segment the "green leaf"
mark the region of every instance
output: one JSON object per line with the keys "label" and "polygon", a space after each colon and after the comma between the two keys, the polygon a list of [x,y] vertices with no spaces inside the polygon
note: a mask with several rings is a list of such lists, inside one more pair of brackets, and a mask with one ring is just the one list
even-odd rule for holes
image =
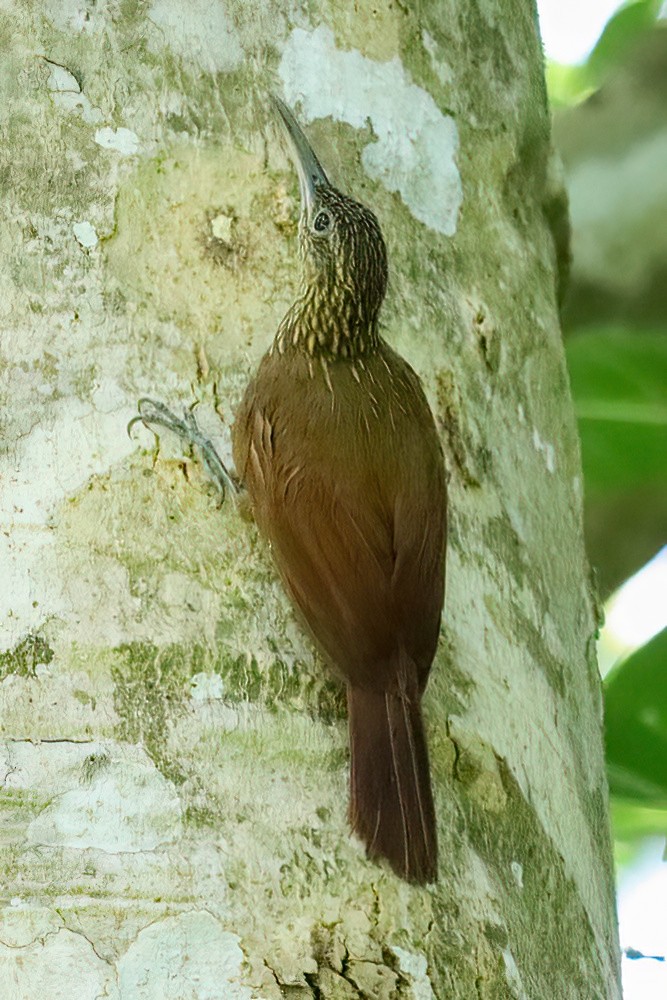
{"label": "green leaf", "polygon": [[642,807],[624,800],[612,798],[611,811],[614,842],[614,859],[617,878],[625,870],[633,867],[645,849],[648,842],[658,837],[663,838],[667,835],[667,810],[659,810]]}
{"label": "green leaf", "polygon": [[595,91],[596,85],[586,65],[569,65],[549,60],[546,67],[546,81],[550,102],[553,107],[569,107],[580,103]]}
{"label": "green leaf", "polygon": [[623,868],[631,866],[642,851],[648,839],[667,836],[667,808],[662,809],[641,805],[633,801],[612,795],[611,804],[611,813],[615,861],[617,873]]}
{"label": "green leaf", "polygon": [[642,805],[630,800],[615,796],[611,800],[611,812],[614,835],[617,840],[632,842],[641,839],[658,836],[667,836],[667,803],[663,809]]}
{"label": "green leaf", "polygon": [[623,329],[590,329],[567,338],[566,351],[572,389],[582,445],[582,458],[587,499],[613,491],[625,491],[659,483],[667,483],[667,334],[631,332]]}
{"label": "green leaf", "polygon": [[635,0],[620,7],[607,23],[586,64],[592,81],[599,87],[608,73],[623,62],[629,50],[644,33],[652,28],[659,14],[663,0]]}
{"label": "green leaf", "polygon": [[605,680],[605,733],[608,771],[611,791],[616,795],[643,802],[657,808],[667,808],[667,685],[664,680],[667,670],[667,628],[612,669]]}
{"label": "green leaf", "polygon": [[611,73],[625,62],[629,51],[642,36],[653,28],[660,12],[663,0],[636,0],[621,6],[607,23],[587,60],[579,65],[568,65],[549,61],[546,68],[547,87],[551,104],[555,107],[566,107],[580,103],[597,90]]}

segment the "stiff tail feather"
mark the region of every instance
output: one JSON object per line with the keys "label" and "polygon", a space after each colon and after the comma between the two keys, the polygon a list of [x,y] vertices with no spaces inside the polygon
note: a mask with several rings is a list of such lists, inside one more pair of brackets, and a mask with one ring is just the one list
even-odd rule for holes
{"label": "stiff tail feather", "polygon": [[418,694],[411,700],[404,694],[366,690],[349,686],[347,692],[351,757],[350,782],[350,822],[353,829],[365,843],[370,857],[385,857],[399,876],[409,881],[424,884],[435,880],[437,869],[437,837],[427,748]]}

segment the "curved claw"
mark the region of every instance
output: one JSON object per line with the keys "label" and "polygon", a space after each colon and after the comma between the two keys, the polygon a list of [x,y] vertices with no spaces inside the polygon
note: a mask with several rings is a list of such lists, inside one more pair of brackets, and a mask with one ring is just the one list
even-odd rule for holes
{"label": "curved claw", "polygon": [[[163,404],[148,397],[143,397],[138,400],[137,405],[139,413],[128,422],[126,430],[129,437],[131,437],[131,431],[134,425],[141,422],[150,430],[149,423],[156,423],[171,428],[175,424],[181,423]],[[153,413],[151,414],[144,412],[145,406],[149,406],[153,408]]]}
{"label": "curved claw", "polygon": [[194,415],[191,410],[185,409],[183,421],[179,418],[163,404],[158,401],[145,397],[139,400],[137,404],[139,412],[127,425],[128,436],[134,424],[141,422],[151,431],[153,424],[164,427],[173,432],[189,444],[195,446],[200,450],[205,468],[220,490],[223,500],[228,490],[235,496],[239,493],[238,485],[228,471],[210,440],[203,435],[198,426]]}
{"label": "curved claw", "polygon": [[131,438],[132,436],[131,432],[134,425],[139,422],[143,422],[143,419],[139,414],[131,419],[128,423],[126,427],[126,431],[127,435]]}

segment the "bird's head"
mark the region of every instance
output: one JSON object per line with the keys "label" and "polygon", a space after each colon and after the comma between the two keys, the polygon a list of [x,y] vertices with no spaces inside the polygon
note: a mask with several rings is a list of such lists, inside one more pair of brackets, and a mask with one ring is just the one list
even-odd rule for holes
{"label": "bird's head", "polygon": [[387,282],[387,259],[386,248],[378,220],[368,208],[333,187],[290,109],[274,96],[274,102],[283,123],[298,173],[301,197],[301,212],[299,228],[300,246],[304,262],[304,281],[325,299],[327,308],[339,311],[346,321],[374,325],[385,294]]}

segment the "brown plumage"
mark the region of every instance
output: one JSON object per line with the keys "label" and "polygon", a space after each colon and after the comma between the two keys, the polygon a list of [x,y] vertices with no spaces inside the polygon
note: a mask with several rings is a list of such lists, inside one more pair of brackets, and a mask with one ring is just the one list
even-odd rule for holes
{"label": "brown plumage", "polygon": [[437,644],[443,598],[446,533],[445,471],[434,421],[418,378],[410,366],[383,341],[378,330],[378,314],[387,286],[386,248],[376,218],[369,210],[333,188],[288,108],[276,101],[295,153],[302,193],[300,241],[304,265],[303,285],[245,394],[233,430],[234,459],[260,529],[267,538],[286,588],[324,653],[347,687],[351,757],[350,820],[372,857],[386,857],[399,876],[422,884],[436,878],[437,843],[427,750],[420,705]]}

